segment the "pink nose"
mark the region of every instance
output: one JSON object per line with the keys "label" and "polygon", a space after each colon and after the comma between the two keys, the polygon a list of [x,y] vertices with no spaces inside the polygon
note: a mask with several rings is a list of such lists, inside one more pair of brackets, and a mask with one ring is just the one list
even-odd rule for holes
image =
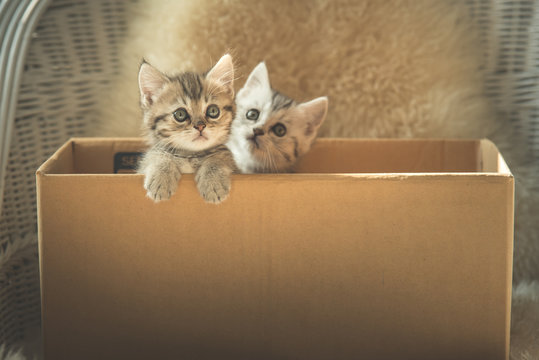
{"label": "pink nose", "polygon": [[194,127],[200,132],[201,132],[205,129],[206,125],[202,123],[197,123]]}

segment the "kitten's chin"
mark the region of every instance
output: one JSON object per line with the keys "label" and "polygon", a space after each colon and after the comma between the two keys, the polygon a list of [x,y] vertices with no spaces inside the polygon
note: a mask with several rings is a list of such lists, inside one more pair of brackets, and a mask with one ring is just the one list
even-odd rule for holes
{"label": "kitten's chin", "polygon": [[205,135],[197,135],[193,137],[192,142],[195,143],[205,143],[209,142],[209,138]]}
{"label": "kitten's chin", "polygon": [[200,137],[200,138],[195,139],[188,143],[184,144],[183,148],[190,151],[202,151],[210,148],[215,146],[216,142],[215,141]]}
{"label": "kitten's chin", "polygon": [[175,141],[174,146],[179,149],[195,152],[203,151],[211,148],[223,143],[220,139],[211,138],[207,136],[198,136],[194,137],[189,140],[182,139],[182,141]]}

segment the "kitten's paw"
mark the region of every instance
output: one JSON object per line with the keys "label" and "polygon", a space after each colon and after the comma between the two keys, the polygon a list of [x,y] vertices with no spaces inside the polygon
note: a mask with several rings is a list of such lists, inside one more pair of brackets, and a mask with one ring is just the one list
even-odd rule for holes
{"label": "kitten's paw", "polygon": [[222,202],[228,197],[230,190],[230,177],[225,175],[216,175],[211,176],[197,176],[196,181],[198,190],[200,194],[206,202],[211,203],[217,204]]}
{"label": "kitten's paw", "polygon": [[151,199],[157,202],[164,200],[168,200],[176,191],[178,186],[179,176],[175,176],[175,174],[170,174],[157,171],[153,171],[146,174],[144,182],[144,187],[147,191],[147,196]]}

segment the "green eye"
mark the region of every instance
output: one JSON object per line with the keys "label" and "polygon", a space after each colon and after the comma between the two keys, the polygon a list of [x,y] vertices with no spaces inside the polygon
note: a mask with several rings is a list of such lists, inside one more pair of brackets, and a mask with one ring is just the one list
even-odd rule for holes
{"label": "green eye", "polygon": [[277,124],[273,126],[271,130],[273,131],[275,135],[279,137],[283,137],[286,134],[287,130],[284,124],[280,123],[277,123]]}
{"label": "green eye", "polygon": [[181,123],[185,121],[189,118],[189,115],[186,109],[184,108],[178,108],[173,114],[175,120]]}
{"label": "green eye", "polygon": [[257,120],[259,116],[259,111],[256,109],[250,109],[246,114],[246,118],[250,120]]}
{"label": "green eye", "polygon": [[208,106],[206,113],[207,116],[214,119],[218,117],[219,117],[220,111],[217,105],[216,105],[213,104]]}

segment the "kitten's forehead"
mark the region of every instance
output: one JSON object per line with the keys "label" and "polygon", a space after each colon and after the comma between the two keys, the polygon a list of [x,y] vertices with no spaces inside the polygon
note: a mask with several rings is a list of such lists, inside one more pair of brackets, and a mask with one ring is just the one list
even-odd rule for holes
{"label": "kitten's forehead", "polygon": [[197,109],[200,107],[198,105],[200,102],[198,98],[192,98],[193,93],[186,94],[183,90],[179,82],[170,84],[168,88],[166,89],[158,100],[154,105],[152,110],[157,113],[172,113],[180,107],[185,107],[188,109]]}
{"label": "kitten's forehead", "polygon": [[202,97],[204,88],[203,84],[204,80],[199,74],[187,72],[179,75],[172,79],[172,80],[178,84],[181,89],[184,96],[189,99],[194,100],[198,100]]}
{"label": "kitten's forehead", "polygon": [[295,103],[293,100],[286,96],[274,90],[272,95],[271,104],[271,108],[274,113],[283,109],[288,109],[294,105]]}
{"label": "kitten's forehead", "polygon": [[257,87],[247,90],[242,89],[238,94],[238,103],[243,106],[250,108],[263,108],[266,104],[271,103],[272,95],[272,91],[262,87]]}
{"label": "kitten's forehead", "polygon": [[158,100],[159,106],[162,111],[174,111],[180,106],[184,106],[198,110],[204,110],[206,105],[210,103],[225,104],[230,104],[233,100],[232,95],[226,92],[220,91],[213,82],[207,79],[202,75],[195,73],[184,73],[170,78],[170,82],[165,89]]}
{"label": "kitten's forehead", "polygon": [[[274,123],[276,119],[283,119],[289,111],[289,110],[294,108],[295,103],[293,100],[277,91],[270,89],[267,91],[261,87],[250,90],[248,96],[243,96],[238,99],[238,104],[244,112],[254,108],[260,112],[260,116],[257,122],[250,122],[251,126],[260,126],[269,123]],[[240,114],[240,116],[245,116],[245,114]]]}
{"label": "kitten's forehead", "polygon": [[284,123],[288,126],[291,122],[290,116],[295,106],[295,102],[291,99],[284,95],[274,90],[273,89],[271,101],[267,104],[269,109],[263,124],[271,125],[270,126],[278,122]]}
{"label": "kitten's forehead", "polygon": [[289,108],[279,108],[281,109],[273,110],[272,108],[272,112],[271,112],[266,120],[264,125],[271,127],[277,123],[282,123],[286,125],[288,127],[293,125],[292,112]]}

